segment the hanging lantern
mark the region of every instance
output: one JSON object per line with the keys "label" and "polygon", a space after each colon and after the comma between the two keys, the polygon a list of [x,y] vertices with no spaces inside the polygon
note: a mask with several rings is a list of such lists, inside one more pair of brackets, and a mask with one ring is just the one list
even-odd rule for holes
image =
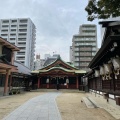
{"label": "hanging lantern", "polygon": [[67,77],[66,82],[67,83],[69,83],[69,79]]}
{"label": "hanging lantern", "polygon": [[87,78],[86,76],[84,81],[86,86],[88,83],[88,77]]}
{"label": "hanging lantern", "polygon": [[49,83],[49,78],[47,78],[46,83]]}
{"label": "hanging lantern", "polygon": [[112,58],[112,62],[115,70],[120,68],[120,58],[116,57],[118,58]]}
{"label": "hanging lantern", "polygon": [[105,80],[105,75],[102,75],[102,80]]}
{"label": "hanging lantern", "polygon": [[95,70],[95,77],[99,77],[100,75],[100,71],[99,70]]}
{"label": "hanging lantern", "polygon": [[100,75],[105,75],[105,71],[103,66],[100,66]]}
{"label": "hanging lantern", "polygon": [[109,62],[108,64],[104,64],[105,75],[106,74],[112,73],[111,64]]}

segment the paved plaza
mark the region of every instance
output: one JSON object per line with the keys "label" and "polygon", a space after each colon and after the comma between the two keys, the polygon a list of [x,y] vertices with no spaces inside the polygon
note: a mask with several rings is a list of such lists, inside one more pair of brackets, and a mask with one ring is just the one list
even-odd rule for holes
{"label": "paved plaza", "polygon": [[31,99],[19,107],[14,111],[3,119],[4,120],[61,120],[61,117],[58,109],[56,103],[55,98],[60,95],[60,92],[50,92],[45,94],[44,94],[37,97]]}
{"label": "paved plaza", "polygon": [[[60,91],[54,90],[35,90],[37,91],[26,92],[22,94],[10,96],[4,96],[0,98],[1,99],[0,110],[1,120],[97,120],[116,120],[116,119],[120,120],[120,107],[116,108],[108,103],[106,100],[101,97],[97,96],[93,95],[95,94],[86,93],[76,90],[58,90]],[[3,113],[4,115],[4,116],[2,115]],[[59,107],[59,111],[58,109]]]}

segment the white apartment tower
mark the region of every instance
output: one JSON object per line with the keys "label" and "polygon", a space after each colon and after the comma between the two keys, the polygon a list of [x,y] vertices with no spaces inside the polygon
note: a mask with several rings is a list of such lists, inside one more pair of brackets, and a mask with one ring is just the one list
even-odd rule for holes
{"label": "white apartment tower", "polygon": [[15,60],[16,60],[22,63],[26,66],[32,70],[34,66],[34,56],[35,48],[36,32],[36,28],[34,24],[31,20],[30,18],[19,18],[15,19],[1,19],[0,22],[0,36],[8,41],[13,44],[20,48],[20,51],[15,53]]}
{"label": "white apartment tower", "polygon": [[88,71],[88,66],[90,62],[95,55],[97,50],[97,32],[96,25],[92,24],[84,24],[82,25],[81,25],[79,30],[79,34],[74,35],[72,41],[72,51],[70,56],[72,56],[72,61],[75,67],[79,68],[80,69]]}

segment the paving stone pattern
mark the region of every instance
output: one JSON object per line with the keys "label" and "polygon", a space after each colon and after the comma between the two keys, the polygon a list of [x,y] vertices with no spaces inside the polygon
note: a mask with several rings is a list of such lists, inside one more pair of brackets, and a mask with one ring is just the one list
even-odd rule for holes
{"label": "paving stone pattern", "polygon": [[62,93],[58,92],[50,92],[48,93],[47,93],[43,95],[41,95],[31,99],[19,107],[3,119],[4,120],[62,120],[61,117],[61,116],[57,107],[57,105],[55,99],[55,98]]}

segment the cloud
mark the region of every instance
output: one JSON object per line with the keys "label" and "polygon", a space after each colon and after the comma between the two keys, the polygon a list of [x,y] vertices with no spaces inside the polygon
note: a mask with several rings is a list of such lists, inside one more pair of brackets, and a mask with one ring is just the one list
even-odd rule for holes
{"label": "cloud", "polygon": [[[37,30],[36,37],[36,53],[40,53],[43,59],[44,55],[44,54],[48,53],[53,54],[54,51],[61,54],[61,56],[64,60],[69,61],[69,46],[73,45],[72,44],[72,37],[73,35],[78,33],[79,27],[82,24],[91,23],[89,22],[88,22],[86,17],[87,15],[84,9],[87,4],[88,0],[83,1],[77,0],[73,1],[67,0],[2,0],[4,1],[1,0],[0,8],[1,14],[0,18],[2,19],[7,18],[31,18],[36,27],[36,32]],[[93,23],[97,24],[97,21]]]}

